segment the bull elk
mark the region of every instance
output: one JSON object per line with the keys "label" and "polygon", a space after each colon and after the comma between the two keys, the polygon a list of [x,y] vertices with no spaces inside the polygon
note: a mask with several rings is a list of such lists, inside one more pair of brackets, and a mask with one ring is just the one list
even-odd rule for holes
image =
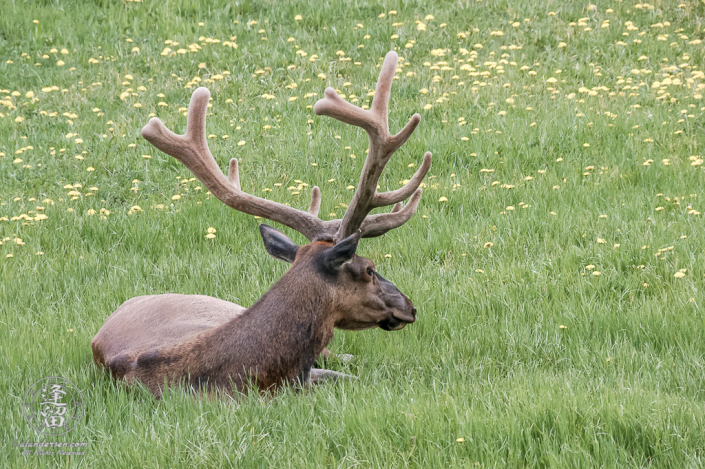
{"label": "bull elk", "polygon": [[[124,302],[106,321],[91,343],[95,364],[109,370],[113,377],[132,383],[140,381],[158,398],[167,384],[182,384],[196,390],[240,391],[253,382],[261,392],[288,384],[306,385],[345,375],[312,367],[333,336],[334,328],[357,330],[379,327],[388,331],[399,330],[416,320],[416,310],[409,298],[379,274],[370,260],[355,254],[361,238],[378,236],[407,222],[416,210],[423,192],[419,187],[431,164],[431,153],[426,152],[422,164],[408,184],[399,189],[383,193],[375,192],[381,173],[394,152],[405,143],[420,122],[420,114],[414,114],[406,126],[396,135],[390,135],[388,125],[388,102],[398,59],[396,52],[389,52],[382,66],[371,108],[366,111],[344,100],[331,88],[325,89],[325,96],[314,105],[314,112],[365,129],[369,138],[369,150],[356,191],[342,219],[324,221],[318,218],[321,197],[319,187],[313,187],[310,207],[305,211],[247,194],[241,190],[237,159],[230,160],[228,177],[221,172],[207,145],[205,123],[210,92],[200,87],[193,93],[189,107],[186,134],[177,135],[166,128],[159,118],[152,118],[142,130],[142,136],[158,149],[182,162],[218,199],[235,210],[274,221],[300,232],[310,241],[300,248],[280,231],[261,223],[260,230],[266,251],[275,258],[293,264],[284,276],[250,308],[207,296],[171,294],[137,297]],[[369,215],[373,208],[393,205],[391,212]]]}

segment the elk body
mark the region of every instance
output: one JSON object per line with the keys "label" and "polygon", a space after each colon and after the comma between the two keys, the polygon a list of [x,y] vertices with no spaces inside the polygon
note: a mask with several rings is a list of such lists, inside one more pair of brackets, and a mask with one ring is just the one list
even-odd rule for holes
{"label": "elk body", "polygon": [[[419,186],[431,165],[431,154],[426,152],[422,165],[406,186],[392,192],[376,193],[379,177],[393,153],[408,139],[421,119],[417,113],[397,135],[390,135],[387,121],[389,96],[398,58],[395,52],[389,52],[383,64],[371,109],[363,110],[343,100],[330,87],[314,107],[315,112],[364,129],[369,135],[369,150],[356,192],[342,219],[325,221],[319,219],[320,191],[314,186],[308,212],[246,194],[240,188],[237,159],[231,159],[227,178],[220,170],[207,147],[205,123],[209,92],[203,87],[193,93],[189,109],[186,135],[177,135],[167,129],[159,119],[153,118],[142,130],[142,136],[157,148],[181,161],[219,200],[236,210],[280,223],[302,233],[311,243],[300,247],[279,231],[262,223],[260,230],[266,250],[275,258],[293,264],[286,274],[252,306],[247,308],[212,297],[170,294],[136,297],[122,304],[107,320],[91,343],[95,363],[109,370],[114,377],[132,383],[140,381],[156,396],[160,396],[166,384],[181,383],[196,389],[242,390],[250,382],[263,391],[286,384],[307,384],[340,377],[339,373],[313,368],[314,362],[332,337],[334,328],[357,330],[379,327],[387,331],[398,330],[416,320],[416,309],[408,298],[378,273],[370,260],[355,254],[361,238],[378,236],[405,223],[414,214],[423,193]],[[374,208],[393,205],[392,212],[368,215]]]}

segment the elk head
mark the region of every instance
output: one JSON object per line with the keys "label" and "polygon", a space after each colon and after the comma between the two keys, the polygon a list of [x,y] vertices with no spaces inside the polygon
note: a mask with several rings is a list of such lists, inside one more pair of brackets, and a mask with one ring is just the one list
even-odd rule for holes
{"label": "elk head", "polygon": [[[300,248],[282,233],[265,225],[259,225],[267,252],[276,258],[293,264],[291,271],[301,269],[302,275],[313,275],[330,285],[336,326],[343,329],[364,329],[378,326],[386,330],[399,330],[416,319],[416,310],[406,296],[378,273],[371,260],[355,255],[360,238],[379,236],[402,225],[412,217],[423,193],[419,186],[431,166],[431,153],[427,152],[419,169],[404,187],[390,192],[377,193],[376,188],[383,169],[395,151],[405,143],[420,122],[420,115],[416,113],[398,134],[390,135],[388,125],[388,102],[398,59],[396,52],[389,52],[383,63],[371,108],[366,111],[344,100],[331,88],[325,89],[325,97],[315,104],[314,112],[363,128],[369,136],[369,150],[356,191],[342,219],[323,221],[317,217],[322,197],[318,187],[312,188],[312,199],[307,212],[245,193],[241,189],[237,159],[230,160],[228,177],[223,174],[209,151],[206,138],[205,120],[210,94],[206,88],[198,88],[193,94],[189,107],[186,134],[177,135],[167,129],[159,118],[152,118],[142,131],[142,136],[157,148],[181,161],[219,200],[238,211],[274,221],[298,231],[311,242]],[[391,212],[369,215],[374,208],[393,205]]]}
{"label": "elk head", "polygon": [[277,259],[294,264],[304,263],[310,266],[307,270],[311,275],[319,276],[324,283],[334,285],[332,292],[333,298],[335,327],[348,330],[361,330],[376,327],[389,331],[402,329],[405,325],[416,321],[416,309],[406,295],[400,292],[397,287],[379,274],[372,261],[356,254],[361,232],[357,232],[335,244],[331,242],[314,242],[301,248],[280,231],[261,223],[260,230],[267,252]]}

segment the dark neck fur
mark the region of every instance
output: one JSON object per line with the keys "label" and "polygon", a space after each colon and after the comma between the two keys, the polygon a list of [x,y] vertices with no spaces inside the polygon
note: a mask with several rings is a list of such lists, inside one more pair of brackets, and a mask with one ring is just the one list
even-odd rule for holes
{"label": "dark neck fur", "polygon": [[[331,293],[325,281],[313,270],[313,266],[304,263],[294,265],[270,290],[245,312],[227,323],[205,334],[194,344],[192,355],[186,359],[192,364],[189,368],[202,370],[201,375],[209,377],[210,383],[219,386],[229,387],[231,379],[240,390],[246,383],[246,375],[256,381],[259,388],[264,389],[284,383],[298,380],[305,382],[318,355],[332,338],[334,319],[331,315]],[[192,381],[198,381],[199,376],[192,376]]]}

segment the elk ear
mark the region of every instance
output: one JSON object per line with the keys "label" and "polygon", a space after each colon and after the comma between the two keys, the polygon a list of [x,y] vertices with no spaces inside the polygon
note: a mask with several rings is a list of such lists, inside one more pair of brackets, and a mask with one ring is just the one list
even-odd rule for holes
{"label": "elk ear", "polygon": [[265,224],[260,224],[259,226],[264,245],[268,253],[275,258],[289,263],[293,263],[297,253],[299,246],[292,241],[283,233]]}
{"label": "elk ear", "polygon": [[361,237],[361,231],[359,230],[352,235],[344,239],[326,251],[324,262],[326,267],[329,271],[336,272],[345,264],[351,261],[356,252],[357,247]]}

